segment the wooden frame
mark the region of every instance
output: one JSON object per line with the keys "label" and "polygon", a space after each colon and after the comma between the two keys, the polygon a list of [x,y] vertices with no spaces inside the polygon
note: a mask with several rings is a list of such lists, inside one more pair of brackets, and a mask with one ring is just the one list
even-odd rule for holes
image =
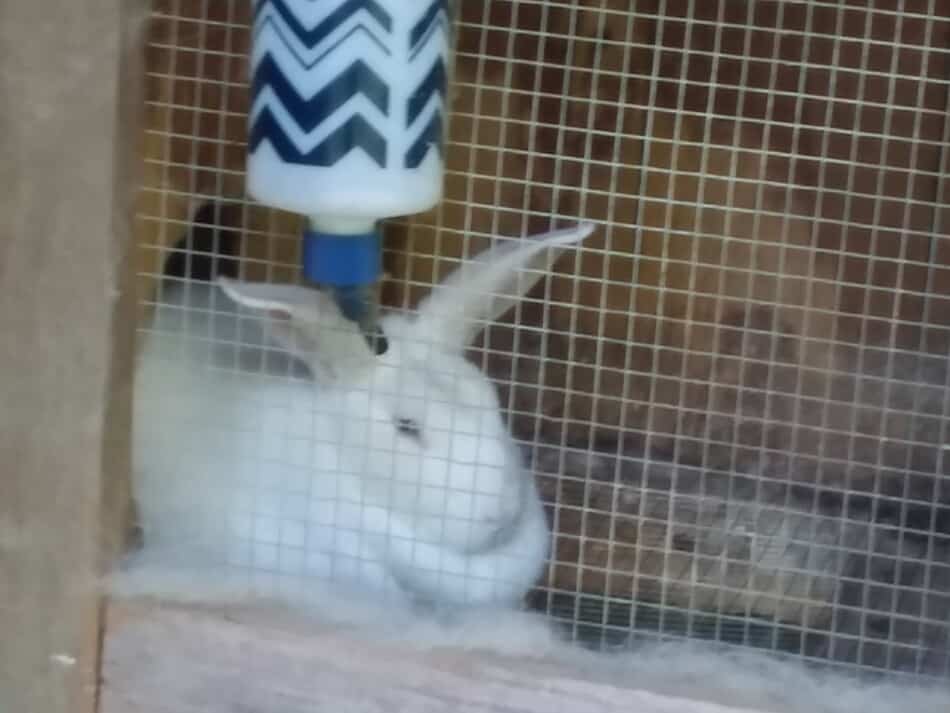
{"label": "wooden frame", "polygon": [[137,152],[132,143],[139,104],[134,83],[120,82],[120,74],[135,71],[142,2],[111,0],[0,2],[0,186],[0,259],[2,347],[0,351],[0,449],[4,463],[0,491],[0,710],[27,713],[88,713],[96,708],[100,632],[98,576],[116,547],[128,513],[128,406],[134,298],[129,289],[131,196]]}

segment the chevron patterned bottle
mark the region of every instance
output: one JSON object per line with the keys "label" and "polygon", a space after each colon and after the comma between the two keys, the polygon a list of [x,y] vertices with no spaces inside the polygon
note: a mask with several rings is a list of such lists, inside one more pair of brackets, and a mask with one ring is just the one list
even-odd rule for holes
{"label": "chevron patterned bottle", "polygon": [[251,54],[252,102],[249,118],[247,185],[250,196],[264,204],[309,216],[310,226],[304,242],[304,273],[310,280],[337,288],[341,306],[351,318],[362,319],[360,301],[352,296],[378,279],[381,261],[377,223],[381,219],[429,210],[441,199],[443,179],[443,132],[451,27],[449,0],[256,0]]}

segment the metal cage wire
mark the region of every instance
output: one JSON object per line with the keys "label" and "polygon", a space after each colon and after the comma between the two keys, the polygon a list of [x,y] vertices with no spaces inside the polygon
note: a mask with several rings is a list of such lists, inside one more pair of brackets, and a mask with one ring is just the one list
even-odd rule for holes
{"label": "metal cage wire", "polygon": [[[552,562],[528,600],[563,623],[576,639],[606,647],[629,642],[632,636],[701,637],[852,666],[950,675],[950,567],[950,491],[946,453],[950,415],[950,240],[947,235],[950,157],[950,12],[937,0],[871,3],[755,0],[577,0],[487,0],[458,7],[444,200],[434,212],[389,224],[385,301],[410,307],[444,272],[502,236],[517,236],[582,217],[599,223],[598,232],[501,324],[490,325],[471,356],[499,386],[506,415],[543,492],[553,533]],[[146,169],[138,216],[143,315],[155,303],[166,259],[178,254],[186,272],[232,265],[250,279],[297,281],[299,222],[251,203],[243,192],[250,3],[227,0],[158,0],[147,47]],[[280,536],[267,565],[279,560]]]}

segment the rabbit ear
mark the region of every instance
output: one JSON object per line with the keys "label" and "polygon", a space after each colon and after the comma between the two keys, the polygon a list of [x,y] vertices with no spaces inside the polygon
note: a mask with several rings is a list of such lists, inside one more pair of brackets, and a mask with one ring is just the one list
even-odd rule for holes
{"label": "rabbit ear", "polygon": [[371,363],[374,355],[356,324],[344,317],[330,296],[316,289],[292,285],[244,282],[222,277],[216,281],[226,295],[239,305],[266,313],[269,318],[266,325],[267,332],[274,342],[309,366],[315,377],[324,380],[337,380],[357,371],[361,365]]}
{"label": "rabbit ear", "polygon": [[451,273],[421,301],[418,310],[417,328],[430,338],[453,348],[464,349],[489,322],[502,316],[547,273],[565,248],[586,238],[593,232],[595,225],[583,223],[573,227],[508,241],[483,252]]}

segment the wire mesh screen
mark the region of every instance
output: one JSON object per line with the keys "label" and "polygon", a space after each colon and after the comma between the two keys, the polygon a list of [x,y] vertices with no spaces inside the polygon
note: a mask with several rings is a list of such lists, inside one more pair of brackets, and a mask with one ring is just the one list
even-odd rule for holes
{"label": "wire mesh screen", "polygon": [[[587,218],[598,229],[503,319],[487,328],[469,355],[497,386],[506,420],[540,489],[552,535],[551,560],[526,601],[559,621],[578,640],[600,647],[624,646],[641,637],[702,637],[861,668],[950,676],[950,243],[948,232],[950,10],[940,0],[855,2],[614,0],[489,0],[458,4],[444,199],[435,211],[387,224],[385,303],[410,308],[447,272],[501,236],[514,237]],[[157,1],[148,46],[146,168],[139,213],[143,315],[160,292],[161,272],[200,279],[227,273],[278,282],[298,281],[300,220],[249,202],[244,191],[251,3],[234,0]]]}

